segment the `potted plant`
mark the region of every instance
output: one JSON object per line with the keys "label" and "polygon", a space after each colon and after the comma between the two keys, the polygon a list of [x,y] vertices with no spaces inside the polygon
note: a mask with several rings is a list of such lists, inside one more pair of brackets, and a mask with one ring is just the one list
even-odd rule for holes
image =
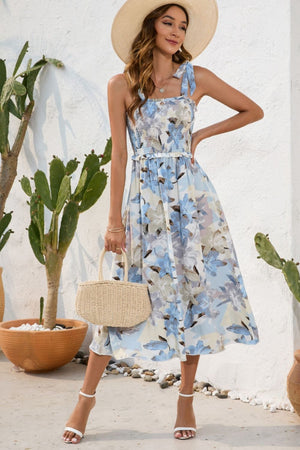
{"label": "potted plant", "polygon": [[[28,40],[24,45],[18,57],[11,77],[7,77],[7,73],[5,60],[0,59],[0,151],[1,157],[0,180],[0,224],[1,250],[7,241],[9,236],[12,231],[10,230],[4,234],[4,231],[7,227],[11,219],[11,213],[5,215],[4,211],[6,202],[14,182],[17,172],[17,167],[18,159],[23,143],[28,126],[34,107],[34,101],[33,94],[35,82],[40,71],[43,67],[49,63],[59,67],[63,67],[62,62],[56,59],[44,57],[32,65],[32,60],[28,61],[26,69],[19,71],[29,46]],[[11,146],[9,140],[9,133],[10,119],[12,115],[20,121],[17,133]],[[2,321],[4,310],[4,292],[2,282],[2,267],[0,267],[0,322]]]}
{"label": "potted plant", "polygon": [[[44,172],[39,169],[34,175],[34,189],[32,189],[30,181],[25,175],[20,182],[24,191],[29,197],[30,214],[31,220],[28,230],[29,240],[34,254],[40,263],[45,266],[48,285],[48,291],[44,314],[44,325],[45,331],[35,331],[11,330],[10,327],[17,327],[25,323],[34,324],[38,319],[3,322],[0,326],[0,344],[4,353],[11,362],[27,371],[32,372],[50,370],[62,366],[72,359],[80,347],[87,331],[87,323],[78,320],[58,319],[59,324],[66,328],[58,331],[53,330],[57,321],[56,317],[59,286],[63,262],[76,230],[80,214],[89,209],[100,197],[107,183],[107,173],[100,167],[110,162],[111,152],[111,138],[107,143],[104,154],[97,156],[93,151],[86,156],[78,183],[73,193],[71,187],[71,176],[76,170],[79,163],[76,158],[65,164],[55,156],[50,163],[50,170],[49,183]],[[51,219],[48,230],[45,234],[44,212],[45,207],[51,212]]]}
{"label": "potted plant", "polygon": [[[297,267],[300,263],[295,263],[293,259],[287,260],[281,258],[270,241],[268,235],[264,235],[263,233],[257,233],[254,239],[256,248],[259,254],[258,258],[262,258],[270,265],[282,271],[289,288],[299,303],[300,301],[300,275]],[[294,357],[294,363],[287,377],[287,390],[289,399],[298,415],[300,415],[300,349],[295,351]]]}

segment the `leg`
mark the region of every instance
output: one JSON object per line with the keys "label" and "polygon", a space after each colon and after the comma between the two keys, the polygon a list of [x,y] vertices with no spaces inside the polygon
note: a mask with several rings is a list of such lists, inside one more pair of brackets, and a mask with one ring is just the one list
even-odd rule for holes
{"label": "leg", "polygon": [[[103,373],[112,356],[106,355],[98,355],[91,351],[90,354],[87,368],[83,384],[81,390],[83,393],[91,395],[95,393],[97,387]],[[79,400],[68,421],[66,426],[76,429],[84,433],[89,414],[95,403],[95,398],[89,398],[79,395]],[[80,437],[73,432],[69,431],[65,431],[63,435],[63,440],[68,443],[76,443],[80,442]]]}
{"label": "leg", "polygon": [[[181,379],[180,392],[183,394],[193,394],[193,385],[195,378],[197,368],[199,359],[199,355],[192,356],[187,354],[187,361],[181,362]],[[187,397],[183,397],[179,396],[177,406],[177,420],[176,418],[175,428],[181,426],[190,426],[196,428],[195,418],[192,405],[193,398]],[[195,432],[191,430],[184,430],[182,431],[175,431],[174,437],[178,439],[183,437],[185,438],[194,437]]]}

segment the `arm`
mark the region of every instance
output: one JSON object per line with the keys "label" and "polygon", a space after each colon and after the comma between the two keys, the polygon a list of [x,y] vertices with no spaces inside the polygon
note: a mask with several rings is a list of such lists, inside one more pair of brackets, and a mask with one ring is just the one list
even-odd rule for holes
{"label": "arm", "polygon": [[[123,75],[116,75],[108,82],[108,104],[112,143],[111,169],[110,186],[110,205],[108,225],[108,229],[119,228],[123,226],[122,221],[121,209],[124,190],[127,159],[126,130],[126,111],[125,100],[127,84]],[[105,235],[105,249],[120,254],[122,250],[115,250],[123,248],[125,251],[125,232],[123,230],[116,233],[107,231]]]}
{"label": "arm", "polygon": [[207,127],[199,130],[193,134],[192,141],[192,162],[194,162],[194,154],[197,146],[202,140],[212,136],[231,131],[239,128],[263,118],[264,114],[262,109],[254,102],[249,98],[223,81],[210,71],[207,69],[201,67],[195,66],[196,95],[198,101],[205,95],[209,96],[238,112],[239,113],[227,119]]}

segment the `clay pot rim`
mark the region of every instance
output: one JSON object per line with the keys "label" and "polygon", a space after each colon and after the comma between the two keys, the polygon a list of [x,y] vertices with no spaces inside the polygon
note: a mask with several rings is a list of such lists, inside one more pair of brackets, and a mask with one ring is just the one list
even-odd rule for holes
{"label": "clay pot rim", "polygon": [[1,331],[14,333],[32,333],[37,334],[35,333],[42,334],[48,333],[54,331],[56,334],[65,332],[70,331],[73,329],[87,328],[89,323],[76,319],[57,318],[56,321],[58,323],[71,322],[74,327],[70,329],[54,330],[44,330],[40,331],[34,330],[11,330],[10,327],[13,326],[19,326],[25,323],[29,323],[30,325],[34,323],[39,323],[39,318],[30,318],[26,319],[19,319],[7,321],[0,322],[0,327]]}

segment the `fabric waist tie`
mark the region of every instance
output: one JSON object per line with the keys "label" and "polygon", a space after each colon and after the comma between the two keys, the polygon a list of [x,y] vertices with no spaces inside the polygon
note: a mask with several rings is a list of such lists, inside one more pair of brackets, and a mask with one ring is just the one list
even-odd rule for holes
{"label": "fabric waist tie", "polygon": [[191,158],[192,154],[189,152],[159,152],[155,153],[141,154],[136,154],[132,155],[132,160],[134,161],[138,161],[142,159],[164,158],[166,157],[169,158],[175,158],[182,157]]}

